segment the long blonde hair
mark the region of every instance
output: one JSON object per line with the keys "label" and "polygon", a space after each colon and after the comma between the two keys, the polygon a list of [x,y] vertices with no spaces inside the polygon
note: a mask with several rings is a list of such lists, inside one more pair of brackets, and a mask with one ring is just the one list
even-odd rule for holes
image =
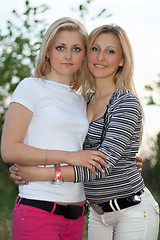
{"label": "long blonde hair", "polygon": [[[81,34],[83,42],[85,47],[85,51],[87,52],[88,46],[88,34],[86,29],[82,23],[75,19],[73,19],[69,17],[64,17],[57,20],[53,23],[50,26],[46,32],[46,33],[42,42],[41,48],[38,57],[35,69],[34,75],[35,77],[44,78],[50,72],[51,68],[50,61],[49,62],[46,56],[49,49],[53,41],[53,40],[59,32],[64,30],[71,31],[75,31]],[[86,78],[86,74],[88,70],[87,71],[86,56],[79,70],[75,73],[74,72],[73,78],[71,84],[72,89],[74,90],[78,90]]]}
{"label": "long blonde hair", "polygon": [[[132,48],[129,40],[126,33],[123,29],[116,25],[103,25],[99,27],[98,27],[92,31],[89,35],[89,48],[88,52],[90,50],[92,45],[95,40],[100,34],[107,33],[111,33],[116,36],[119,41],[120,45],[122,49],[123,61],[123,66],[119,68],[115,76],[116,89],[119,90],[123,91],[128,90],[132,92],[137,95],[134,84],[133,79],[133,75],[134,63],[133,59]],[[90,72],[90,74],[83,86],[83,94],[89,90],[90,91],[95,91],[95,84],[94,77]]]}
{"label": "long blonde hair", "polygon": [[[130,42],[126,33],[122,28],[116,25],[103,25],[99,27],[98,27],[92,31],[89,35],[89,45],[88,52],[89,52],[95,39],[101,34],[108,33],[110,33],[117,37],[118,40],[122,50],[123,64],[124,65],[119,67],[115,76],[115,80],[116,88],[117,91],[126,91],[128,90],[137,96],[140,102],[142,111],[143,119],[144,115],[142,105],[136,91],[133,79],[133,75],[134,65],[132,49]],[[82,90],[82,95],[85,96],[87,92],[95,92],[95,79],[94,77],[90,72],[86,80],[83,84],[81,88]],[[142,125],[141,132],[141,139],[142,137],[143,127],[143,123]]]}

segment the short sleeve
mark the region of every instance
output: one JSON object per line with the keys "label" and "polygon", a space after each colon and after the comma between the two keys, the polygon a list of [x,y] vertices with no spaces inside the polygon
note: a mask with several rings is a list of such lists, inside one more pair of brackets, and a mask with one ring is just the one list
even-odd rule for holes
{"label": "short sleeve", "polygon": [[14,102],[22,104],[24,106],[33,112],[34,111],[35,103],[34,101],[35,97],[34,96],[35,82],[33,78],[26,78],[20,82],[13,93],[12,97],[10,102],[12,103]]}

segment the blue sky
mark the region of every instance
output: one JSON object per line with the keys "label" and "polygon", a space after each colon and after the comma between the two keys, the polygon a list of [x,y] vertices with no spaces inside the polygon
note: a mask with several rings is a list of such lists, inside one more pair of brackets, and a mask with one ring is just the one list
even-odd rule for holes
{"label": "blue sky", "polygon": [[[160,71],[160,0],[94,0],[90,6],[88,15],[83,22],[86,26],[89,32],[96,27],[103,24],[115,23],[125,29],[131,42],[133,49],[135,64],[135,71],[134,78],[137,91],[142,100],[146,94],[144,90],[144,85],[150,83],[154,80],[158,80],[157,75]],[[49,25],[59,17],[67,16],[71,16],[80,20],[78,12],[71,11],[71,8],[77,8],[79,4],[83,4],[86,0],[30,0],[31,5],[38,6],[43,3],[44,3],[51,7],[47,14],[46,18]],[[144,106],[146,118],[145,123],[145,131],[146,139],[155,134],[160,128],[158,121],[160,118],[160,108]],[[0,0],[0,25],[2,29],[5,29],[5,21],[11,18],[11,10],[15,8],[21,12],[24,7],[24,0]],[[91,17],[95,16],[102,8],[107,8],[108,12],[113,16],[109,18],[103,18],[96,20],[91,20]]]}

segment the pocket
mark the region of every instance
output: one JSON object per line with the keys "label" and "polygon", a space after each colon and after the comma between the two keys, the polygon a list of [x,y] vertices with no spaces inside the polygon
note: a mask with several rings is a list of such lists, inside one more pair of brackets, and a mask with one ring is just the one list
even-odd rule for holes
{"label": "pocket", "polygon": [[122,210],[121,211],[123,214],[124,215],[128,217],[136,218],[140,218],[141,219],[146,217],[146,212],[145,207],[143,203],[143,202],[140,203],[134,206],[132,206]]}

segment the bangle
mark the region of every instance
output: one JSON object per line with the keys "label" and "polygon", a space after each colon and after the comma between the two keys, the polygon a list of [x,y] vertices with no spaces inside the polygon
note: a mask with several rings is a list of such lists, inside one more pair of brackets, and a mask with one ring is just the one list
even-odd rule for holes
{"label": "bangle", "polygon": [[59,164],[55,164],[54,166],[55,172],[55,178],[53,182],[51,183],[58,185],[59,185],[64,182],[63,181],[61,174],[61,168]]}

